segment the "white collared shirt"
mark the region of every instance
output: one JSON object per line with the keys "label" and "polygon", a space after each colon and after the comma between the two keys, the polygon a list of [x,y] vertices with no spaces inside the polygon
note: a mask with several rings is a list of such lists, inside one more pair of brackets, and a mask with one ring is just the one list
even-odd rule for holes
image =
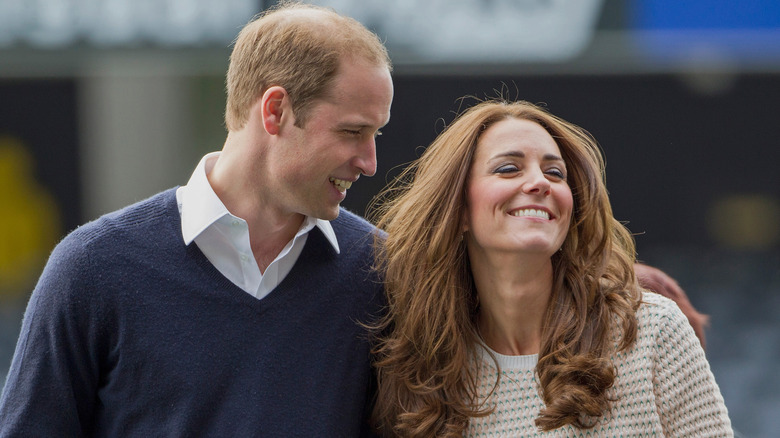
{"label": "white collared shirt", "polygon": [[243,290],[259,299],[264,298],[284,280],[296,262],[305,244],[308,234],[315,226],[319,228],[338,254],[339,246],[331,224],[327,221],[307,216],[295,236],[268,266],[265,272],[261,273],[251,250],[248,226],[245,220],[230,213],[213,190],[206,176],[211,171],[220,153],[212,152],[202,158],[187,184],[177,189],[176,196],[181,219],[182,233],[185,245],[195,242],[207,258],[224,276]]}

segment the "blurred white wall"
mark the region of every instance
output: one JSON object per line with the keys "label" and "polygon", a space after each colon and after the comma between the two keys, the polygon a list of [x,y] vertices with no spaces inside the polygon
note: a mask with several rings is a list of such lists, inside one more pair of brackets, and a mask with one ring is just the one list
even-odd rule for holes
{"label": "blurred white wall", "polygon": [[162,188],[185,183],[180,176],[192,166],[189,150],[192,142],[190,89],[187,82],[179,76],[153,64],[138,65],[139,61],[131,58],[124,62],[115,62],[99,68],[94,76],[88,75],[80,79],[79,89],[82,153],[83,214],[88,220],[131,203],[157,192]]}

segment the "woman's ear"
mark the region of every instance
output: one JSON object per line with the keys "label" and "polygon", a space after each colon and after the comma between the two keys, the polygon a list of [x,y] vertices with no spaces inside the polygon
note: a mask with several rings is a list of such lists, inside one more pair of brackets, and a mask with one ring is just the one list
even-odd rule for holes
{"label": "woman's ear", "polygon": [[271,135],[276,135],[279,133],[283,114],[287,110],[284,104],[288,96],[287,92],[283,87],[277,86],[272,86],[264,92],[260,100],[260,104],[261,118],[264,130]]}

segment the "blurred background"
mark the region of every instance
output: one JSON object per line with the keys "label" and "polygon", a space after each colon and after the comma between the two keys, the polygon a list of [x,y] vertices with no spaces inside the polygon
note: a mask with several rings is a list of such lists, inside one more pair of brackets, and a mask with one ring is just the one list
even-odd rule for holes
{"label": "blurred background", "polygon": [[[775,437],[780,427],[780,255],[780,4],[776,0],[426,0],[326,0],[311,2],[332,7],[363,22],[385,40],[394,63],[395,96],[391,121],[378,141],[379,171],[352,187],[343,206],[363,215],[371,198],[410,161],[467,105],[499,94],[543,104],[554,113],[588,129],[601,144],[607,159],[607,182],[616,216],[636,234],[639,259],[665,270],[679,281],[696,307],[711,316],[707,354],[739,437]],[[224,80],[231,44],[241,26],[274,1],[227,0],[0,0],[0,341],[0,383],[8,370],[25,304],[51,249],[63,235],[86,221],[175,185],[184,184],[202,155],[223,147]]]}

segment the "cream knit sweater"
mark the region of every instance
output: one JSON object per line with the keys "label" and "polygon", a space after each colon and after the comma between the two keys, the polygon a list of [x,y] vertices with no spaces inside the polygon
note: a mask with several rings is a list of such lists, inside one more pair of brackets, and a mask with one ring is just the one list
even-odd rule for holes
{"label": "cream knit sweater", "polygon": [[483,400],[489,395],[500,372],[500,383],[487,402],[488,406],[495,406],[495,411],[487,417],[472,418],[466,436],[471,437],[732,437],[733,435],[725,404],[700,344],[686,318],[673,301],[659,295],[645,292],[638,313],[638,330],[636,342],[629,350],[614,354],[613,361],[617,370],[617,378],[609,393],[610,398],[617,399],[595,428],[586,431],[569,426],[542,433],[533,423],[544,403],[538,393],[538,381],[534,371],[538,355],[520,356],[506,356],[492,352],[498,360],[500,371],[496,367],[488,352],[484,350],[479,374],[480,396]]}

